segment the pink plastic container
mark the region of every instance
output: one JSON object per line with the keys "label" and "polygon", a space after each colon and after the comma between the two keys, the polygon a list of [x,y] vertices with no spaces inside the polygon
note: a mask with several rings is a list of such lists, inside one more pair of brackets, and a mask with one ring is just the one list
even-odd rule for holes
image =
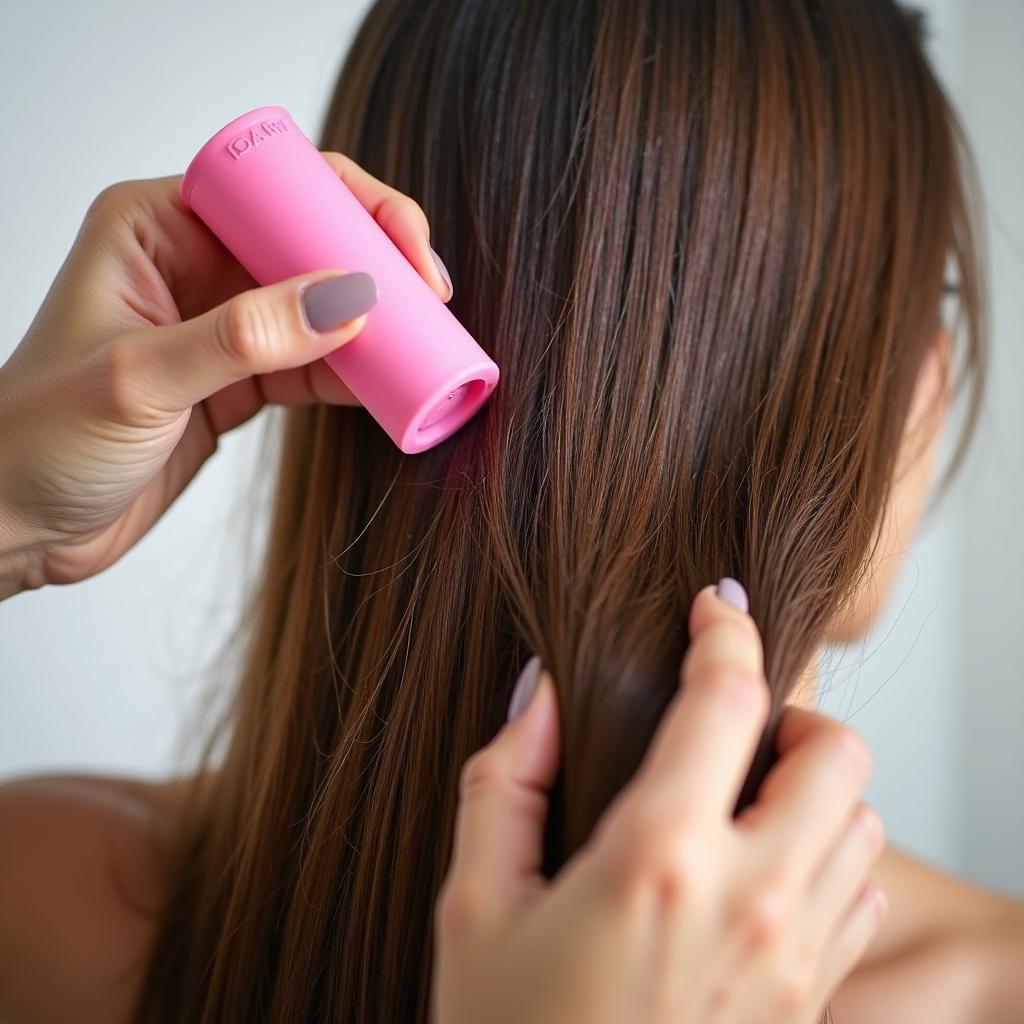
{"label": "pink plastic container", "polygon": [[368,314],[364,331],[325,360],[404,453],[415,453],[432,447],[450,436],[478,411],[498,382],[499,369],[441,301],[281,107],[262,107],[239,116],[216,133],[199,151],[186,170],[180,189],[183,199],[261,285],[315,270],[331,268],[368,272],[377,282],[379,301]]}

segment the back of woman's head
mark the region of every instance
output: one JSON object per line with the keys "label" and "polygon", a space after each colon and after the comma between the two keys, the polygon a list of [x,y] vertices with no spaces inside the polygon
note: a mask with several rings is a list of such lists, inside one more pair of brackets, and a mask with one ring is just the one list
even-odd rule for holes
{"label": "back of woman's head", "polygon": [[969,362],[977,358],[975,278],[951,113],[923,57],[915,21],[888,0],[379,0],[357,36],[332,99],[322,140],[421,202],[456,286],[452,310],[500,364],[503,379],[485,409],[456,436],[425,455],[402,456],[363,410],[319,407],[290,414],[269,548],[223,768],[195,812],[171,914],[161,933],[147,995],[164,1015],[205,1019],[400,1021],[425,1015],[431,908],[447,859],[459,767],[501,724],[514,677],[529,654],[540,653],[560,693],[564,761],[547,840],[552,870],[583,841],[609,800],[634,769],[677,682],[690,600],[701,586],[732,574],[749,588],[777,711],[859,586],[881,527],[919,371],[935,348],[944,275],[953,260],[967,301]]}

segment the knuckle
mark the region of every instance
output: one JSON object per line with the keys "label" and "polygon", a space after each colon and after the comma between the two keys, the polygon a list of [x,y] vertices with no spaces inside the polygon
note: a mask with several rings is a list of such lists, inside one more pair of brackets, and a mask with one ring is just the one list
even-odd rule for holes
{"label": "knuckle", "polygon": [[751,948],[760,949],[776,944],[785,934],[790,915],[790,899],[787,886],[778,878],[769,878],[760,882],[743,900],[740,918],[740,928]]}
{"label": "knuckle", "polygon": [[885,889],[877,883],[869,880],[862,891],[861,900],[867,902],[870,908],[870,913],[866,929],[866,941],[878,931],[888,912],[889,902]]}
{"label": "knuckle", "polygon": [[878,852],[884,847],[886,834],[885,824],[879,813],[874,808],[867,804],[861,804],[857,814],[857,826],[862,837],[872,851]]}
{"label": "knuckle", "polygon": [[485,747],[468,758],[460,772],[460,795],[463,800],[473,797],[482,791],[488,791],[502,784],[502,767],[500,759],[491,747]]}
{"label": "knuckle", "polygon": [[107,186],[98,193],[89,205],[86,215],[86,221],[106,223],[111,219],[119,216],[127,204],[131,189],[130,182],[122,181]]}
{"label": "knuckle", "polygon": [[712,1019],[717,1020],[726,1018],[726,1012],[731,1010],[736,1001],[738,993],[738,987],[733,979],[727,979],[716,984],[710,994],[708,1002],[709,1008],[712,1012]]}
{"label": "knuckle", "polygon": [[425,212],[419,204],[410,197],[394,190],[382,202],[378,212],[378,219],[383,222],[390,223],[394,221],[410,221],[417,224],[425,229],[428,222]]}
{"label": "knuckle", "polygon": [[708,868],[705,846],[692,831],[681,828],[669,830],[669,834],[663,839],[658,876],[660,890],[665,897],[676,903],[688,900],[695,894],[703,890]]}
{"label": "knuckle", "polygon": [[224,352],[232,362],[254,372],[258,372],[268,366],[268,356],[271,350],[274,329],[264,305],[248,293],[242,293],[228,303],[219,322],[220,327],[218,340]]}
{"label": "knuckle", "polygon": [[458,936],[475,930],[483,918],[483,902],[479,893],[476,889],[451,876],[441,887],[435,907],[435,926],[438,933],[443,936]]}
{"label": "knuckle", "polygon": [[683,817],[668,821],[665,815],[639,811],[621,821],[614,857],[617,875],[627,892],[656,890],[662,899],[675,903],[685,902],[704,889],[708,873],[708,854],[700,833]]}
{"label": "knuckle", "polygon": [[838,725],[828,733],[827,739],[836,755],[840,757],[849,764],[857,776],[866,780],[871,775],[873,768],[873,756],[870,748],[865,740],[853,729],[844,725]]}

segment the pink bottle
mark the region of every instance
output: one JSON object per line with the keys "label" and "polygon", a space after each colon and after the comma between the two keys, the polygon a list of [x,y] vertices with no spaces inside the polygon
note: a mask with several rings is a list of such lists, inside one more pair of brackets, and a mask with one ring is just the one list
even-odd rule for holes
{"label": "pink bottle", "polygon": [[368,272],[377,282],[379,301],[368,313],[364,331],[325,360],[404,453],[415,453],[432,447],[451,435],[476,413],[496,386],[500,370],[439,299],[282,107],[262,107],[241,115],[216,133],[192,159],[181,184],[182,198],[261,285],[315,270],[330,268]]}

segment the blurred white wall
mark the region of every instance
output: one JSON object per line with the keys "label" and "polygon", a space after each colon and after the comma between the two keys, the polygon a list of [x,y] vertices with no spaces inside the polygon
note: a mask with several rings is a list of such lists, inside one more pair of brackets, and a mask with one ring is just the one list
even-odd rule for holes
{"label": "blurred white wall", "polygon": [[[973,136],[987,192],[994,303],[994,361],[988,409],[966,472],[918,537],[891,608],[860,649],[832,653],[822,674],[823,706],[864,731],[875,748],[878,768],[872,792],[895,841],[927,858],[1002,888],[1024,890],[1024,775],[1018,737],[1024,709],[1017,645],[1024,553],[1016,521],[1024,494],[1024,407],[1018,397],[1024,369],[1019,326],[1024,322],[1024,137],[1022,129],[1024,5],[1017,0],[932,0],[933,52]],[[307,0],[298,8],[269,0],[213,4],[193,0],[160,7],[105,0],[84,4],[51,1],[9,9],[0,41],[0,91],[8,97],[0,187],[4,195],[0,257],[0,360],[6,358],[26,329],[69,245],[91,197],[111,181],[179,172],[200,143],[226,120],[253,106],[280,102],[315,135],[336,68],[365,3]],[[57,768],[120,771],[156,776],[174,768],[178,741],[209,664],[234,618],[241,576],[237,518],[249,499],[249,472],[262,432],[257,423],[234,434],[153,532],[126,559],[93,581],[20,596],[0,606],[0,774]]]}
{"label": "blurred white wall", "polygon": [[963,859],[972,872],[995,883],[1024,891],[1024,665],[1021,654],[1024,560],[1021,512],[1024,499],[1024,159],[1024,4],[1018,0],[977,0],[963,7],[964,108],[976,146],[988,202],[988,226],[993,276],[992,316],[995,341],[987,413],[967,478],[969,498],[958,551],[964,589],[960,629],[966,639],[959,664],[964,705],[963,747],[968,768],[963,777]]}
{"label": "blurred white wall", "polygon": [[[200,145],[221,125],[247,109],[266,104],[283,104],[307,132],[315,137],[337,69],[366,4],[341,0],[210,2],[199,0],[143,5],[127,0],[6,4],[0,39],[0,88],[6,97],[0,238],[0,361],[4,360],[24,333],[77,231],[89,202],[105,185],[118,180],[180,173]],[[246,503],[251,468],[263,427],[254,422],[229,437],[182,498],[130,555],[101,576],[75,586],[23,595],[0,605],[0,773],[63,767],[159,774],[173,766],[185,710],[190,709],[237,608],[240,545],[234,523]]]}

